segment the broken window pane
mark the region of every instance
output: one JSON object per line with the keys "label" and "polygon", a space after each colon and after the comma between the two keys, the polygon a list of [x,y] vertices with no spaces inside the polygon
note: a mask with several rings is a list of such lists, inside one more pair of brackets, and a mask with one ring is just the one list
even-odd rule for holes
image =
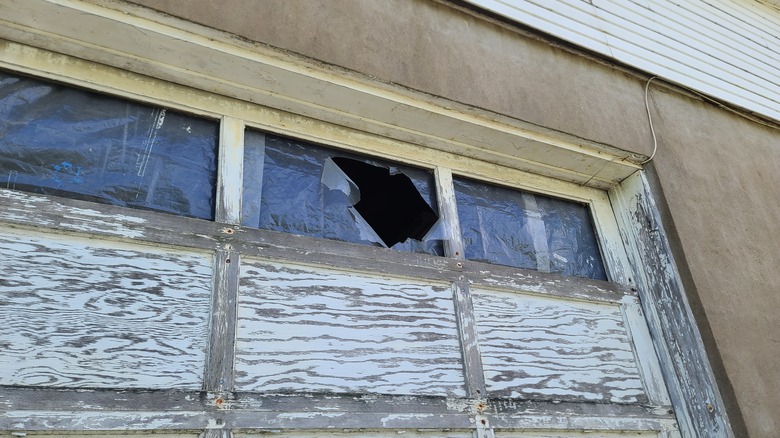
{"label": "broken window pane", "polygon": [[602,280],[607,279],[588,207],[582,204],[523,192],[516,190],[463,179],[455,179],[454,183],[458,213],[464,243],[465,259]]}
{"label": "broken window pane", "polygon": [[435,188],[432,172],[325,148],[301,141],[247,130],[245,140],[244,181],[242,205],[242,225],[308,236],[319,237],[371,245],[388,246],[396,250],[443,255],[442,241],[431,237],[440,225],[435,208]]}
{"label": "broken window pane", "polygon": [[214,219],[214,206],[218,123],[179,113],[73,88],[0,72],[0,187],[163,212],[206,219]]}

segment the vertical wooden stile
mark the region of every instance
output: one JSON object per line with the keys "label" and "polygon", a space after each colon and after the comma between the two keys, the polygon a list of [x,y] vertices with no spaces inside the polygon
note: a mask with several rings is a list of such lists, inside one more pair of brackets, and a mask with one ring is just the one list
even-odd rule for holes
{"label": "vertical wooden stile", "polygon": [[238,253],[229,249],[220,249],[215,252],[215,274],[214,289],[212,293],[212,311],[209,344],[204,382],[204,391],[220,393],[232,390],[234,385],[233,370],[234,366],[237,308],[238,280],[240,258]]}
{"label": "vertical wooden stile", "polygon": [[460,227],[457,217],[457,208],[454,190],[452,174],[450,169],[440,167],[436,167],[434,173],[436,186],[440,220],[444,221],[450,232],[449,238],[444,241],[445,256],[460,260],[464,260],[464,251]]}
{"label": "vertical wooden stile", "polygon": [[232,438],[232,433],[230,430],[220,429],[207,429],[199,435],[199,438]]}
{"label": "vertical wooden stile", "polygon": [[219,147],[217,197],[215,217],[217,222],[240,225],[241,199],[241,192],[243,180],[244,134],[244,124],[242,120],[224,116],[220,125],[220,143]]}
{"label": "vertical wooden stile", "polygon": [[663,224],[648,181],[641,171],[626,180],[610,194],[626,245],[630,261],[634,269],[641,305],[660,360],[672,403],[683,435],[688,436],[713,436],[734,437],[730,423],[702,342],[701,337],[683,287]]}
{"label": "vertical wooden stile", "polygon": [[[479,349],[477,332],[473,305],[468,281],[462,276],[452,284],[454,302],[461,348],[467,395],[473,399],[482,399],[486,397],[486,386],[481,355]],[[459,260],[465,260],[464,249],[458,215],[451,169],[436,167],[434,171],[440,217],[451,233],[444,243],[445,256]],[[494,434],[487,422],[487,417],[477,414],[474,418],[476,429],[472,435],[476,438],[493,438]]]}
{"label": "vertical wooden stile", "polygon": [[462,280],[453,283],[453,294],[462,354],[467,393],[470,398],[480,399],[486,397],[486,386],[482,361],[479,347],[473,306],[468,281]]}
{"label": "vertical wooden stile", "polygon": [[626,296],[621,305],[621,310],[626,328],[634,346],[638,367],[642,377],[643,386],[646,394],[651,404],[661,406],[669,406],[671,402],[663,378],[661,369],[641,307],[636,297]]}
{"label": "vertical wooden stile", "polygon": [[[240,258],[239,253],[233,250],[231,245],[227,244],[215,252],[210,334],[206,363],[203,389],[214,395],[215,402],[220,400],[234,388],[234,371],[238,289]],[[226,116],[222,120],[220,126],[217,196],[215,216],[216,221],[233,225],[241,225],[241,202],[243,178],[244,138],[244,121]],[[228,429],[208,429],[202,434],[203,438],[231,438],[232,432]],[[232,229],[228,229],[228,234],[232,234]]]}

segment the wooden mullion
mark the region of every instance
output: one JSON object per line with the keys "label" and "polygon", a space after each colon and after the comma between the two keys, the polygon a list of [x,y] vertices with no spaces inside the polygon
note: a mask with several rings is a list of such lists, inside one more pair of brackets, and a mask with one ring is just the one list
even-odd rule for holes
{"label": "wooden mullion", "polygon": [[464,281],[453,282],[453,294],[459,334],[467,393],[470,398],[480,399],[486,397],[486,386],[483,366],[478,344],[478,339],[471,296],[468,283]]}
{"label": "wooden mullion", "polygon": [[436,167],[434,173],[436,186],[440,220],[444,221],[451,234],[444,242],[445,256],[460,260],[464,260],[464,250],[458,216],[451,170],[443,167]]}
{"label": "wooden mullion", "polygon": [[238,280],[240,258],[237,252],[228,248],[215,251],[214,271],[215,275],[212,296],[212,305],[209,346],[206,358],[206,364],[203,389],[214,394],[215,402],[219,405],[224,402],[218,402],[223,393],[233,390],[234,379],[233,374],[235,355],[235,339],[236,335]]}
{"label": "wooden mullion", "polygon": [[[479,350],[477,332],[474,317],[474,311],[468,282],[462,277],[452,283],[454,304],[461,351],[466,389],[468,397],[475,399],[481,399],[486,397],[486,387],[482,360]],[[445,256],[458,260],[456,267],[463,268],[464,248],[458,216],[452,173],[450,169],[441,167],[436,167],[434,172],[440,216],[450,231],[450,235],[444,242]],[[477,418],[477,430],[475,436],[484,438],[487,429],[481,425]]]}
{"label": "wooden mullion", "polygon": [[232,435],[232,430],[228,429],[207,429],[199,435],[199,438],[232,438],[233,434]]}
{"label": "wooden mullion", "polygon": [[226,116],[222,118],[220,126],[220,137],[218,167],[217,197],[215,217],[217,222],[232,224],[236,225],[240,224],[241,200],[241,191],[243,182],[244,132],[244,124],[241,120]]}

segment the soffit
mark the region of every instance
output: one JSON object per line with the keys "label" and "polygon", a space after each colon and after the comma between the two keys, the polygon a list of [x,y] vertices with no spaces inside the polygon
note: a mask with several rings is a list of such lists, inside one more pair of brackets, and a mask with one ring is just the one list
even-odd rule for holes
{"label": "soffit", "polygon": [[598,188],[610,188],[637,170],[644,158],[611,147],[433,96],[378,81],[257,44],[240,40],[230,35],[118,1],[104,0],[99,4],[75,0],[6,0],[0,6],[0,38],[70,55],[157,78],[387,137],[501,165]]}

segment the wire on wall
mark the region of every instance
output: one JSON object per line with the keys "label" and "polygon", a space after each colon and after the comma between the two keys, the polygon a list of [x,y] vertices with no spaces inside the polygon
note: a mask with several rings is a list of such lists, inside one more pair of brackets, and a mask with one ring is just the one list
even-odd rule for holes
{"label": "wire on wall", "polygon": [[640,163],[642,165],[646,164],[652,160],[656,154],[658,145],[657,138],[654,128],[650,110],[649,105],[649,100],[648,95],[650,83],[658,76],[653,76],[648,79],[645,88],[645,92],[644,97],[646,110],[651,131],[652,134],[654,147],[651,156],[646,160]]}

